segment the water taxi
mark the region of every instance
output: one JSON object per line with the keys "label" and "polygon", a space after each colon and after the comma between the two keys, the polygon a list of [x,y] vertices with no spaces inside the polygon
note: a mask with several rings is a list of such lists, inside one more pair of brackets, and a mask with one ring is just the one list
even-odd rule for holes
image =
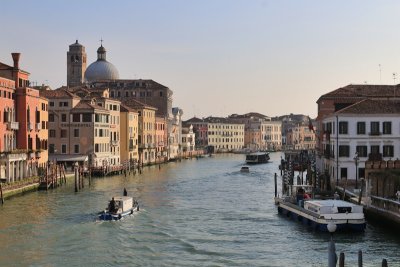
{"label": "water taxi", "polygon": [[131,197],[127,196],[120,196],[118,197],[113,197],[109,202],[108,207],[103,211],[98,214],[99,220],[111,221],[114,220],[119,220],[124,217],[132,214],[139,211],[139,206],[138,202]]}
{"label": "water taxi", "polygon": [[337,231],[341,231],[345,230],[352,231],[364,231],[366,226],[365,217],[363,211],[363,207],[349,202],[337,199],[305,199],[303,193],[305,192],[300,190],[301,194],[297,193],[295,197],[291,196],[279,197],[274,198],[279,213],[310,226],[315,229],[326,232],[328,223],[333,222],[337,227]]}
{"label": "water taxi", "polygon": [[267,163],[269,161],[270,157],[268,152],[254,152],[256,153],[251,153],[246,155],[246,163],[249,164]]}
{"label": "water taxi", "polygon": [[248,173],[250,171],[249,168],[250,167],[244,166],[242,168],[241,166],[240,172],[244,172]]}

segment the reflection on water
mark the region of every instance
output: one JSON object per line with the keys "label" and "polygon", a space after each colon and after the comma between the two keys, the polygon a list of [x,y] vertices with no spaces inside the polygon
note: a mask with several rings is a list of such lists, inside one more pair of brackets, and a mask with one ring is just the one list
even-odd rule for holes
{"label": "reflection on water", "polygon": [[[142,175],[95,178],[90,188],[86,186],[81,192],[75,194],[72,181],[66,186],[47,192],[37,192],[9,200],[0,210],[0,266],[233,266],[326,266],[328,234],[314,232],[300,224],[279,216],[273,203],[273,176],[278,169],[281,154],[275,153],[270,155],[272,163],[250,166],[250,173],[241,173],[240,169],[244,162],[244,155],[219,155],[213,158],[187,160],[158,167],[145,167]],[[399,237],[369,224],[365,233],[335,235],[337,251],[346,253],[346,264],[357,265],[357,250],[363,249],[364,266],[379,266],[383,258],[387,258],[391,266],[400,266],[400,261],[397,254],[400,243]],[[124,188],[139,201],[142,210],[137,214],[126,218],[119,222],[96,222],[96,214],[105,208],[109,198],[114,195],[121,195]]]}

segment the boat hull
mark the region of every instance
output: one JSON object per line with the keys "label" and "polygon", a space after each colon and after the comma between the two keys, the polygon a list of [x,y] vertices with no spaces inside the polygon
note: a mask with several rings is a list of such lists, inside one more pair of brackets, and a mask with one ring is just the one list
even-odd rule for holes
{"label": "boat hull", "polygon": [[276,205],[278,206],[278,212],[283,215],[296,221],[302,222],[304,224],[316,230],[324,232],[328,232],[327,226],[329,222],[333,222],[337,227],[336,231],[345,231],[360,232],[364,231],[366,227],[366,223],[364,218],[355,219],[353,218],[347,218],[344,214],[344,218],[326,219],[324,217],[317,214],[312,214],[304,209],[296,205],[290,203],[286,203],[281,201],[276,201]]}
{"label": "boat hull", "polygon": [[108,221],[116,221],[121,219],[125,217],[133,214],[139,211],[139,206],[132,208],[120,213],[111,213],[107,211],[105,211],[99,214],[99,220]]}

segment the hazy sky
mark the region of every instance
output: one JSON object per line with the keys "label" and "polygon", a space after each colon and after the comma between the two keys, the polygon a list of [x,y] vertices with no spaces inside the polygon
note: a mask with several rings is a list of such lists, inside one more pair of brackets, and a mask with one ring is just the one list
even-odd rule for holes
{"label": "hazy sky", "polygon": [[[69,46],[77,39],[86,49],[89,64],[96,60],[96,52],[102,37],[107,53],[107,59],[117,67],[122,79],[142,78],[155,80],[173,90],[173,105],[184,109],[184,118],[214,116],[226,116],[233,113],[257,112],[270,116],[299,113],[315,117],[317,113],[316,100],[323,94],[351,83],[386,84],[400,83],[400,1],[345,0],[341,1],[229,0],[165,0],[161,1],[141,0],[137,1],[49,0],[21,1],[0,1],[1,18],[0,61],[12,65],[11,52],[22,52],[20,67],[31,73],[31,81],[48,84],[54,89],[66,84],[66,55]],[[393,79],[393,73],[399,73],[397,81]]]}

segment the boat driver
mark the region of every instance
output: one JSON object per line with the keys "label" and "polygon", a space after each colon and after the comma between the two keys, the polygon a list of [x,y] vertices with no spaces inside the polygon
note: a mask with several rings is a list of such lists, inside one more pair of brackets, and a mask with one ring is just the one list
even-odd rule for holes
{"label": "boat driver", "polygon": [[112,197],[112,199],[109,204],[109,212],[115,212],[116,208],[116,203],[114,199],[114,197]]}

